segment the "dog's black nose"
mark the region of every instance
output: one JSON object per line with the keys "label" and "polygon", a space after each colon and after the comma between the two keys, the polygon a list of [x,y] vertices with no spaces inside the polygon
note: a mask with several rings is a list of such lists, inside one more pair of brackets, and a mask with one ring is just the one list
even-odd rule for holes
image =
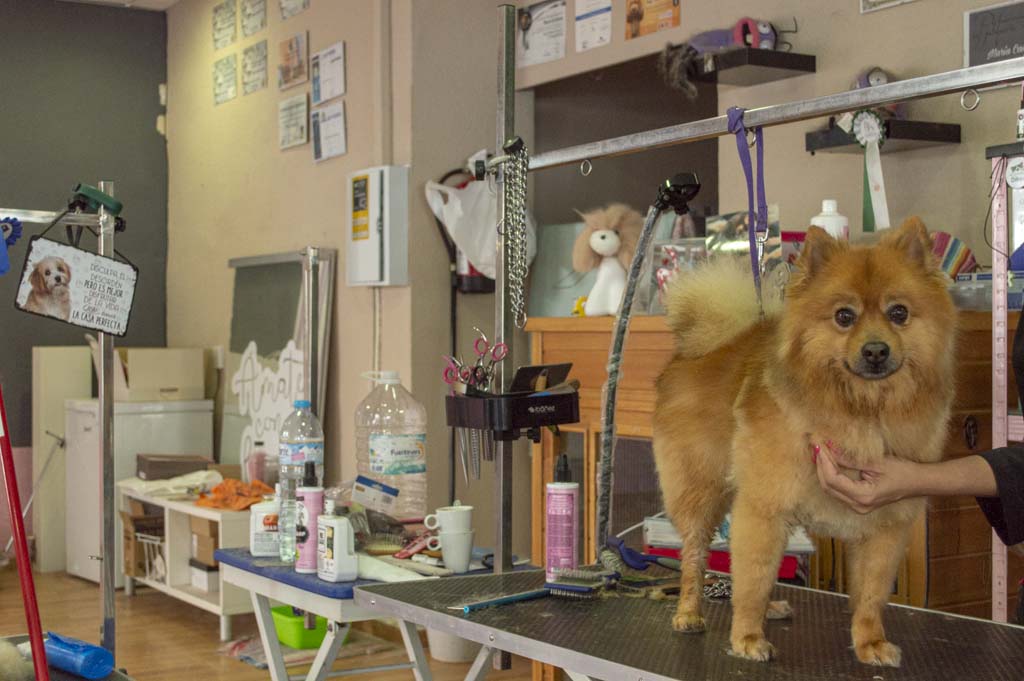
{"label": "dog's black nose", "polygon": [[877,341],[867,343],[862,347],[861,352],[862,356],[869,364],[876,365],[880,365],[887,361],[890,355],[890,348],[886,343]]}
{"label": "dog's black nose", "polygon": [[601,234],[599,238],[602,240],[605,240],[607,237],[607,235],[605,234]]}

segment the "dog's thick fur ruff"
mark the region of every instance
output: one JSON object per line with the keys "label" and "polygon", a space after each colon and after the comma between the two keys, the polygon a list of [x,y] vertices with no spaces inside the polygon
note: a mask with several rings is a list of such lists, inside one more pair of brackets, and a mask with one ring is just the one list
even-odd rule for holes
{"label": "dog's thick fur ruff", "polygon": [[[913,217],[869,248],[835,241],[822,230],[811,227],[782,305],[768,300],[766,318],[760,318],[746,261],[714,263],[698,274],[681,276],[668,292],[669,324],[677,335],[678,351],[658,379],[654,426],[654,451],[666,509],[683,539],[682,589],[673,627],[681,631],[702,631],[701,588],[706,547],[725,512],[732,509],[731,551],[734,584],[731,641],[733,654],[756,660],[769,660],[774,650],[764,636],[763,621],[789,612],[768,599],[791,526],[800,524],[817,535],[839,537],[849,544],[853,644],[857,657],[864,663],[898,666],[900,649],[886,640],[880,617],[907,543],[910,527],[924,507],[924,499],[903,500],[861,516],[820,489],[809,445],[834,440],[857,465],[889,456],[931,462],[941,458],[953,394],[956,312],[941,276],[932,260],[927,232],[919,220]],[[887,343],[894,371],[883,378],[856,373],[866,343]],[[842,307],[856,311],[856,323],[843,328],[834,317]],[[910,312],[905,324],[894,321],[892,308],[903,304]]]}

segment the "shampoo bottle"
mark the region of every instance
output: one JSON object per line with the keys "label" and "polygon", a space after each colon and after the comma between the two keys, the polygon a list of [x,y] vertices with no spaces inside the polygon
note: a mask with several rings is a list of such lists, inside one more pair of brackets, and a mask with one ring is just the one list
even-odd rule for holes
{"label": "shampoo bottle", "polygon": [[317,544],[317,574],[320,579],[331,582],[353,581],[358,577],[358,561],[355,552],[354,532],[348,517],[335,515],[335,501],[328,498],[325,503],[325,513],[318,519]]}
{"label": "shampoo bottle", "polygon": [[296,490],[297,513],[296,534],[297,557],[295,564],[295,571],[299,573],[315,574],[317,570],[317,540],[316,536],[319,517],[323,511],[324,489],[317,484],[317,473],[314,462],[306,461],[305,466],[305,477],[303,481],[303,485]]}
{"label": "shampoo bottle", "polygon": [[827,199],[822,201],[822,213],[811,218],[810,225],[822,228],[834,238],[845,241],[849,239],[849,225],[848,218],[840,214],[837,207],[837,201],[833,199]]}
{"label": "shampoo bottle", "polygon": [[263,501],[252,506],[250,510],[250,552],[255,557],[279,557],[279,518],[280,504],[279,493],[280,489],[278,485],[274,496],[266,495]]}

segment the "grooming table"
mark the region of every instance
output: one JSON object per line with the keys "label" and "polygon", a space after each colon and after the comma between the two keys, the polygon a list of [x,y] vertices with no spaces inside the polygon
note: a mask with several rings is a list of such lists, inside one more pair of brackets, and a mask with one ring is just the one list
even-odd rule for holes
{"label": "grooming table", "polygon": [[[250,591],[262,643],[267,657],[272,681],[289,681],[271,612],[270,600],[274,600],[323,617],[328,621],[327,634],[306,677],[307,681],[319,681],[341,673],[332,673],[331,669],[352,622],[379,619],[380,614],[361,607],[353,602],[353,587],[360,585],[372,585],[378,583],[364,580],[334,583],[321,580],[314,574],[298,574],[292,567],[272,558],[254,558],[246,548],[216,550],[215,557],[220,563],[222,581]],[[410,669],[417,681],[431,681],[431,674],[415,625],[407,621],[400,621],[399,626],[409,659],[408,663],[375,666],[344,671],[345,675]],[[426,580],[435,585],[443,580]]]}
{"label": "grooming table", "polygon": [[[49,671],[51,681],[82,681],[82,677],[62,671],[50,666]],[[116,670],[100,681],[132,681],[131,678],[120,672]],[[18,645],[28,640],[28,635],[17,635],[15,636],[3,637],[3,639],[15,645]]]}
{"label": "grooming table", "polygon": [[728,655],[731,609],[728,601],[708,601],[704,610],[709,630],[703,634],[684,634],[671,631],[670,623],[677,601],[661,601],[613,596],[590,600],[572,600],[550,597],[486,609],[464,615],[447,607],[500,595],[540,588],[545,580],[542,570],[501,575],[467,576],[426,583],[415,582],[357,587],[354,602],[373,612],[461,636],[484,645],[467,676],[467,681],[483,680],[494,651],[505,651],[563,668],[574,681],[591,679],[647,681],[716,681],[721,679],[809,681],[932,681],[943,679],[990,681],[1019,681],[1024,678],[1024,628],[902,606],[886,607],[885,624],[888,638],[902,648],[902,668],[872,667],[858,663],[851,648],[846,596],[777,584],[773,598],[788,600],[794,609],[794,619],[766,622],[766,634],[778,651],[777,659],[767,664],[750,661]]}

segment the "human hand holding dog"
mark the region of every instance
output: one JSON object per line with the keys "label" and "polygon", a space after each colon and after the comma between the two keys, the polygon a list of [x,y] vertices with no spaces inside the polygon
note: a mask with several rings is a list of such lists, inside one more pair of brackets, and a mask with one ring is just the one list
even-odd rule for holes
{"label": "human hand holding dog", "polygon": [[[994,475],[990,466],[982,457],[975,455],[933,464],[918,463],[887,456],[862,469],[850,462],[839,447],[827,444],[823,447],[813,444],[813,457],[818,478],[823,490],[862,514],[904,498],[933,495],[942,496],[956,495],[995,496],[998,492]],[[849,470],[848,476],[843,469]]]}

